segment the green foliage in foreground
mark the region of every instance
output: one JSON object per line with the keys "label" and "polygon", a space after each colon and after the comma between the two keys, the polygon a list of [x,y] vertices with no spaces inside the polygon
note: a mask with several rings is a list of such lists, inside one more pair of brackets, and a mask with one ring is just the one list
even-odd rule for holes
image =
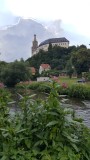
{"label": "green foliage in foreground", "polygon": [[3,160],[90,160],[90,130],[82,124],[81,120],[76,118],[73,111],[69,109],[65,108],[63,108],[58,100],[58,95],[57,90],[59,86],[55,83],[53,83],[51,87],[51,91],[49,96],[46,101],[39,100],[35,100],[35,101],[31,99],[33,95],[31,97],[27,97],[27,96],[23,98],[22,99],[19,105],[21,108],[21,112],[16,113],[14,116],[10,116],[6,106],[1,105],[0,120],[0,159]]}

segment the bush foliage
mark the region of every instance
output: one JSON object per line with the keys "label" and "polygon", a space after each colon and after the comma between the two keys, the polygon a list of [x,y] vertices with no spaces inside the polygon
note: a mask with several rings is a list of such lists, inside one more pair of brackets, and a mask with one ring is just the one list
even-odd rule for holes
{"label": "bush foliage", "polygon": [[[55,83],[53,83],[51,87],[51,91],[48,98],[45,101],[41,100],[32,100],[32,96],[35,96],[33,95],[28,97],[26,96],[20,101],[19,105],[21,109],[21,112],[17,112],[12,116],[10,116],[7,106],[3,105],[0,106],[0,109],[2,109],[0,113],[0,159],[3,160],[89,160],[90,158],[90,130],[86,127],[83,124],[80,119],[76,119],[73,111],[62,106],[61,106],[59,101],[58,98],[58,94],[57,90],[59,86]],[[4,100],[4,104],[6,104],[5,102]],[[1,98],[0,101],[1,103]]]}
{"label": "bush foliage", "polygon": [[[90,100],[90,87],[85,85],[86,84],[77,84],[79,83],[75,84],[72,84],[68,86],[66,83],[64,83],[58,87],[58,93],[61,95],[66,95],[70,97],[78,98],[82,99],[86,99]],[[23,88],[23,86],[27,87],[29,89],[36,90],[42,92],[50,93],[51,89],[51,84],[53,83],[47,82],[33,82],[31,83],[27,84],[29,85],[22,83],[23,84],[18,84],[17,83],[16,88]]]}

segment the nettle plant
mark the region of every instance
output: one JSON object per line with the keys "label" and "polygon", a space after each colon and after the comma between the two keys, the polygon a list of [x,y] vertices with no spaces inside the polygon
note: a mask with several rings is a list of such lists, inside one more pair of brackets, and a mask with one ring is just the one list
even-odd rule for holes
{"label": "nettle plant", "polygon": [[2,118],[6,119],[7,123],[3,121],[3,126],[0,126],[0,159],[3,160],[90,160],[90,131],[87,127],[83,125],[82,120],[75,117],[74,111],[68,108],[64,108],[60,103],[58,99],[59,97],[58,93],[57,91],[59,86],[57,83],[53,82],[51,86],[51,91],[47,99],[43,100],[37,99],[38,100],[33,100],[34,95],[30,96],[25,96],[25,97],[21,99],[20,103],[18,104],[21,110],[12,116],[8,114],[6,117],[2,114]]}

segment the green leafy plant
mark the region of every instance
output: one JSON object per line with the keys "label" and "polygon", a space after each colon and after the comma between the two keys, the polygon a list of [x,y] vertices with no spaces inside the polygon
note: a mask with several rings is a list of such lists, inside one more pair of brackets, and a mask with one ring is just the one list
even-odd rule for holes
{"label": "green leafy plant", "polygon": [[69,109],[70,108],[65,108],[60,104],[59,99],[58,90],[60,86],[56,83],[55,82],[51,83],[50,88],[51,92],[46,100],[42,100],[38,99],[36,100],[32,100],[35,95],[27,96],[27,95],[20,100],[19,104],[18,104],[20,108],[20,112],[17,112],[14,116],[10,116],[9,113],[5,118],[5,114],[4,113],[1,117],[6,121],[3,121],[3,125],[1,126],[0,127],[0,159],[3,160],[57,160],[89,160],[90,158],[90,129],[83,125],[83,123],[80,119],[76,118],[74,113],[73,110]]}
{"label": "green leafy plant", "polygon": [[73,84],[75,85],[71,85],[68,90],[68,95],[71,97],[79,98],[84,99],[90,99],[90,87],[88,87],[82,84]]}

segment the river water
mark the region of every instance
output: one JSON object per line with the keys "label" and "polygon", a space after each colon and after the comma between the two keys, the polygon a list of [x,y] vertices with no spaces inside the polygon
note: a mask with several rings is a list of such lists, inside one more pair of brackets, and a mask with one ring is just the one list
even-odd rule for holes
{"label": "river water", "polygon": [[[87,126],[90,127],[90,101],[86,100],[72,99],[68,99],[67,97],[64,97],[60,98],[60,100],[61,104],[65,107],[67,107],[71,108],[75,110],[76,116],[77,116],[83,119],[83,123]],[[39,98],[44,100],[47,96],[48,95],[44,93],[34,92],[36,91],[31,91],[31,95],[34,94],[36,94],[35,99]],[[19,107],[17,105],[17,100],[16,103],[12,103],[12,105],[10,106],[13,106],[9,108],[11,108],[10,111],[11,113],[15,112],[19,110]]]}
{"label": "river water", "polygon": [[78,99],[66,99],[64,98],[60,101],[62,101],[62,105],[65,105],[63,106],[68,107],[74,109],[77,117],[79,117],[83,119],[83,123],[89,127],[90,129],[90,101],[86,100],[82,100],[82,101]]}

